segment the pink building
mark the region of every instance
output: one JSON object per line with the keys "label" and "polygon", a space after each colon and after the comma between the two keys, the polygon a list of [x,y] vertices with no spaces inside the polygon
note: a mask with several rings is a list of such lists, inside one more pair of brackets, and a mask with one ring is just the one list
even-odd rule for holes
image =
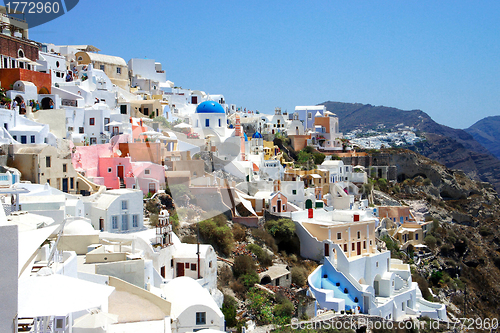
{"label": "pink building", "polygon": [[76,170],[85,174],[86,177],[98,185],[103,185],[110,189],[128,188],[135,189],[141,189],[146,196],[150,192],[154,193],[159,190],[165,183],[164,166],[147,161],[143,162],[133,162],[129,155],[126,156],[116,148],[119,144],[103,144],[88,146],[76,147],[72,159],[73,164]]}

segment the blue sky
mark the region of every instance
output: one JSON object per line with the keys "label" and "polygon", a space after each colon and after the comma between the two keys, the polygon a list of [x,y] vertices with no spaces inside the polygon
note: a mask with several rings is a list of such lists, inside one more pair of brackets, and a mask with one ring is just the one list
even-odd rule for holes
{"label": "blue sky", "polygon": [[58,44],[91,44],[101,49],[101,53],[120,56],[126,60],[147,57],[161,62],[169,80],[184,88],[197,89],[213,94],[224,93],[227,102],[270,114],[276,106],[291,111],[297,105],[314,105],[328,100],[396,107],[406,110],[421,109],[438,122],[456,128],[465,128],[486,116],[499,115],[500,95],[500,1],[414,1],[408,0],[386,1],[292,1],[165,1],[81,0],[75,8],[60,18],[30,30],[30,39]]}

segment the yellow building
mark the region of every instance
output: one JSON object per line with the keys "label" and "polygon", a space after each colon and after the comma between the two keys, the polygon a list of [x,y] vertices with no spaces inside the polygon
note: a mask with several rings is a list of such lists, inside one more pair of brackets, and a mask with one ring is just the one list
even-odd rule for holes
{"label": "yellow building", "polygon": [[115,56],[105,55],[91,52],[81,51],[75,54],[77,61],[78,65],[85,65],[92,64],[93,68],[103,70],[110,79],[112,83],[128,91],[130,90],[130,83],[128,73],[128,68],[127,64],[123,58]]}

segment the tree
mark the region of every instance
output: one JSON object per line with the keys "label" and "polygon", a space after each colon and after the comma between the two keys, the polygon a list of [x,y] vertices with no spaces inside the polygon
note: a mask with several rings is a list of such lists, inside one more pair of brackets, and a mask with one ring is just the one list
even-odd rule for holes
{"label": "tree", "polygon": [[228,327],[235,327],[238,323],[237,318],[236,320],[237,308],[237,303],[235,299],[231,296],[227,295],[224,295],[224,299],[222,307],[222,313],[224,314],[224,318]]}
{"label": "tree", "polygon": [[266,222],[265,227],[269,234],[270,234],[276,239],[278,243],[283,241],[286,242],[290,241],[294,235],[295,231],[295,226],[294,222],[290,219],[286,218],[281,218],[277,220],[271,220]]}

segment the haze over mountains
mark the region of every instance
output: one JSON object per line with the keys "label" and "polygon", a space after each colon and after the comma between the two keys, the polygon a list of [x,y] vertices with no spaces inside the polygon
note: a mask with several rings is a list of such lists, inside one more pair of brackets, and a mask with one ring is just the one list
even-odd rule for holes
{"label": "haze over mountains", "polygon": [[500,193],[500,136],[499,132],[500,124],[500,116],[486,118],[478,122],[466,130],[456,129],[436,123],[431,117],[421,110],[404,111],[399,109],[382,106],[375,106],[368,104],[334,102],[328,101],[320,104],[325,105],[328,110],[338,115],[342,132],[346,132],[356,129],[366,130],[371,129],[376,129],[377,125],[384,124],[387,129],[396,129],[396,126],[402,124],[414,127],[426,140],[408,148],[445,165],[449,168],[463,170],[473,178],[493,184],[496,190]]}

